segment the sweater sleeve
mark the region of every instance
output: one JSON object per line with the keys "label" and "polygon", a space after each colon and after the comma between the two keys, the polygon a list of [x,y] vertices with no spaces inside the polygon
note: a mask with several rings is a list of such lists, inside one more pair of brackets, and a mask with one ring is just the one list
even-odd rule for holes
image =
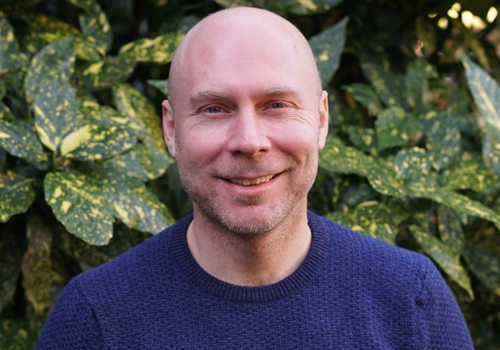
{"label": "sweater sleeve", "polygon": [[77,279],[73,278],[66,286],[57,300],[51,312],[44,325],[36,345],[35,350],[55,349],[62,350],[77,350],[82,349],[91,350],[103,349],[103,339],[100,327],[98,321],[92,308],[84,296],[78,284]]}
{"label": "sweater sleeve", "polygon": [[452,293],[438,270],[427,257],[425,267],[426,273],[421,291],[415,301],[417,312],[417,326],[422,341],[418,349],[439,350],[467,350],[474,349],[469,331],[461,311]]}

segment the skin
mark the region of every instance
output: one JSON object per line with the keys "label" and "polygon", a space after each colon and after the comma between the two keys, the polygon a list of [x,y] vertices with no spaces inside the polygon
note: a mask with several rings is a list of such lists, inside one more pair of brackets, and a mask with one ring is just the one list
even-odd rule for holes
{"label": "skin", "polygon": [[[313,54],[305,38],[291,23],[268,11],[250,8],[235,8],[213,14],[196,25],[186,36],[176,52],[169,76],[169,100],[163,102],[164,135],[169,151],[176,158],[183,185],[193,200],[194,217],[187,233],[188,244],[194,258],[205,271],[224,281],[239,285],[255,286],[275,283],[292,273],[304,259],[310,247],[311,234],[307,221],[307,194],[316,178],[319,150],[323,149],[328,129],[328,105],[326,92],[322,91]],[[267,182],[246,186],[240,183],[257,179]]]}

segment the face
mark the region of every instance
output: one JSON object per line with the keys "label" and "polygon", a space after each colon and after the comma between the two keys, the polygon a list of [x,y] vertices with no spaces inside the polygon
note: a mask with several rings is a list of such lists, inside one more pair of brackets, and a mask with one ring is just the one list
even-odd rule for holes
{"label": "face", "polygon": [[168,101],[164,102],[164,131],[169,150],[176,159],[183,185],[193,200],[195,219],[207,220],[218,227],[242,235],[257,234],[267,232],[290,220],[299,212],[305,214],[308,193],[315,179],[318,165],[318,152],[324,145],[328,123],[327,92],[318,93],[317,80],[304,68],[303,58],[292,40],[253,29],[247,33],[243,31],[233,36],[224,31],[214,38],[204,38],[184,51],[182,81],[176,88],[176,98],[172,105]]}

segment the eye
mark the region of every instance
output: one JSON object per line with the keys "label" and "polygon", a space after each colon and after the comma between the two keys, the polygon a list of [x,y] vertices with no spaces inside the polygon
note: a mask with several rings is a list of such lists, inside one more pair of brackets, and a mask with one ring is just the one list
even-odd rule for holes
{"label": "eye", "polygon": [[209,106],[204,110],[208,113],[211,114],[220,113],[222,112],[222,108],[219,106]]}
{"label": "eye", "polygon": [[286,107],[286,104],[281,102],[275,102],[271,103],[270,107],[274,109],[281,109]]}

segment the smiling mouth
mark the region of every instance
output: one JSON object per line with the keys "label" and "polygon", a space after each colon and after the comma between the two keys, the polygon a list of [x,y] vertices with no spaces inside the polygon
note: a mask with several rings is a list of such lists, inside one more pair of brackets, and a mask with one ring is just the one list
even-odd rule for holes
{"label": "smiling mouth", "polygon": [[253,179],[234,178],[226,179],[229,181],[235,184],[246,186],[258,185],[259,184],[265,183],[269,181],[277,175],[275,174],[271,175],[269,175],[260,177]]}

